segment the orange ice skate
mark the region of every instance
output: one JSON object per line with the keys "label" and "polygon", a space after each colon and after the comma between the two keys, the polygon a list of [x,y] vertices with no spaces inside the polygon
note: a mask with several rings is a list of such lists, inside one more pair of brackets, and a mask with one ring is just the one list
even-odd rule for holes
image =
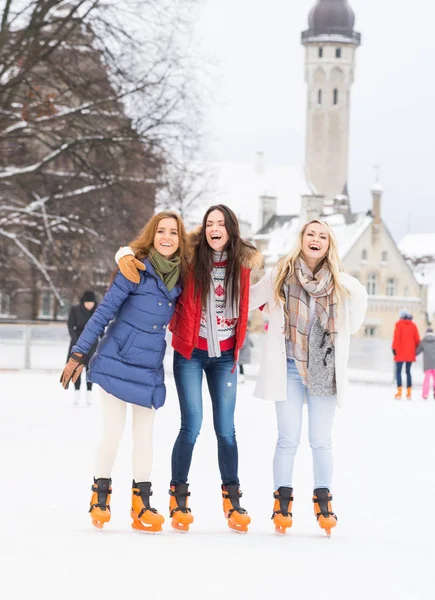
{"label": "orange ice skate", "polygon": [[225,516],[228,520],[228,526],[233,530],[239,533],[247,533],[251,519],[246,510],[241,507],[240,506],[239,498],[243,497],[238,485],[222,485],[223,508]]}
{"label": "orange ice skate", "polygon": [[133,479],[132,488],[132,501],[131,516],[133,520],[131,527],[137,531],[154,534],[162,532],[162,525],[164,522],[164,517],[155,509],[150,507],[150,498],[152,495],[151,486],[151,482],[144,482],[136,483]]}
{"label": "orange ice skate", "polygon": [[169,506],[170,516],[172,520],[171,526],[178,531],[185,533],[189,530],[189,526],[193,523],[194,518],[188,505],[188,498],[191,494],[188,490],[189,484],[181,483],[182,484],[171,485],[169,492],[170,496],[170,502]]}
{"label": "orange ice skate", "polygon": [[314,513],[320,527],[325,530],[328,537],[331,535],[331,529],[337,525],[338,518],[332,511],[332,507],[331,502],[333,498],[328,488],[316,488],[313,493]]}
{"label": "orange ice skate", "polygon": [[272,519],[274,523],[276,532],[282,535],[286,533],[286,529],[292,527],[292,516],[293,488],[281,486],[274,494],[275,501],[274,504]]}
{"label": "orange ice skate", "polygon": [[91,488],[93,493],[92,493],[89,512],[91,516],[93,526],[97,529],[102,530],[105,523],[109,522],[111,517],[110,505],[110,501],[112,490],[110,478],[101,478],[95,479],[94,477],[94,483]]}

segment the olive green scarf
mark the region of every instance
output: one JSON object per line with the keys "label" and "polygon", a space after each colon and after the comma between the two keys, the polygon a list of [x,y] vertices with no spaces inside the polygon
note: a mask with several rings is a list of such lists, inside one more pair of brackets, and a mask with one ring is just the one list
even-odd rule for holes
{"label": "olive green scarf", "polygon": [[180,275],[180,256],[172,256],[170,260],[164,257],[153,248],[149,250],[148,258],[156,273],[164,283],[169,292],[175,287]]}

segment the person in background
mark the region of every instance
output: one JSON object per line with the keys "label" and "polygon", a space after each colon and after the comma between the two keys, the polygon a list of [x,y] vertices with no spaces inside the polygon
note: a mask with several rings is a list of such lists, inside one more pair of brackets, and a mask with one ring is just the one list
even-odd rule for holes
{"label": "person in background", "polygon": [[411,368],[412,364],[416,359],[416,350],[420,342],[420,337],[417,327],[412,319],[412,315],[406,310],[402,310],[399,316],[399,320],[396,324],[394,332],[392,347],[392,351],[394,355],[394,360],[396,364],[396,375],[397,391],[394,399],[400,400],[402,397],[402,369],[404,362],[406,366],[407,392],[406,396],[408,400],[412,400],[412,383]]}
{"label": "person in background", "polygon": [[[76,344],[87,323],[94,313],[97,307],[97,300],[94,291],[85,291],[82,296],[79,303],[71,306],[68,318],[68,329],[71,340],[68,351],[68,357],[70,356],[72,347]],[[86,370],[86,405],[91,406],[91,397],[92,383],[88,380],[87,375],[89,368],[89,362],[95,352],[98,344],[98,339],[90,349],[87,355],[84,363]],[[80,400],[81,376],[79,376],[74,383],[74,397],[73,402],[76,406],[80,404]]]}
{"label": "person in background", "polygon": [[244,383],[245,381],[244,365],[251,363],[251,349],[254,345],[250,333],[250,328],[249,323],[247,330],[244,343],[240,351],[238,359],[239,373],[238,383]]}
{"label": "person in background", "polygon": [[425,376],[424,379],[422,391],[422,396],[424,400],[427,400],[429,395],[431,379],[432,379],[434,397],[435,399],[435,336],[431,327],[428,327],[426,331],[425,335],[418,346],[416,352],[418,356],[421,352],[423,355],[423,367]]}

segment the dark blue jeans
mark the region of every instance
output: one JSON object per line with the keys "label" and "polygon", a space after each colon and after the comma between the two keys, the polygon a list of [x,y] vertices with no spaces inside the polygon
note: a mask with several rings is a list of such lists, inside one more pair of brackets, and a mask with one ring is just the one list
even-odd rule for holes
{"label": "dark blue jeans", "polygon": [[234,365],[234,350],[224,351],[219,358],[210,358],[207,351],[195,349],[190,360],[185,359],[182,355],[175,351],[174,356],[173,371],[179,399],[181,415],[181,428],[173,449],[172,458],[172,484],[187,483],[195,443],[200,431],[203,417],[202,394],[202,379],[205,372],[212,403],[214,428],[217,437],[219,466],[223,485],[239,484],[238,473],[238,451],[235,433],[234,420],[237,386],[237,371],[232,372]]}
{"label": "dark blue jeans", "polygon": [[[402,362],[396,362],[396,379],[397,385],[398,387],[402,387],[402,368],[404,363]],[[407,362],[405,363],[406,367],[407,387],[412,387],[412,383],[411,370],[412,362]]]}

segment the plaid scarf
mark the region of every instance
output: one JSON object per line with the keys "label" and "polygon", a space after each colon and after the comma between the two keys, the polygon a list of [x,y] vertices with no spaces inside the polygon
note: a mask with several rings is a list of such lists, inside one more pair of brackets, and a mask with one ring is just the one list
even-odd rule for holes
{"label": "plaid scarf", "polygon": [[337,308],[337,300],[331,273],[327,267],[323,266],[314,275],[300,256],[295,262],[294,272],[287,279],[284,284],[285,302],[285,337],[292,343],[293,356],[302,379],[306,385],[308,381],[308,354],[310,326],[309,318],[310,308],[310,296],[316,299],[314,318],[318,320],[324,331],[324,336],[330,335],[330,344],[334,344],[336,332]]}

